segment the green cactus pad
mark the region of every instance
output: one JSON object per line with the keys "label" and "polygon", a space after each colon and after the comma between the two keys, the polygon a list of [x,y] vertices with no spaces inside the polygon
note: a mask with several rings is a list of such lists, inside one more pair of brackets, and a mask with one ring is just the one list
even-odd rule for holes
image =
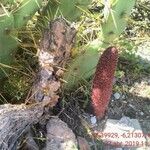
{"label": "green cactus pad", "polygon": [[109,14],[108,18],[102,25],[102,37],[105,42],[111,42],[119,36],[124,30],[127,24],[127,20],[131,12],[131,10],[135,4],[135,1],[137,0],[118,0],[112,8]]}
{"label": "green cactus pad", "polygon": [[71,88],[79,83],[79,81],[83,80],[88,78],[94,73],[96,65],[98,61],[99,56],[99,48],[104,48],[107,46],[97,40],[96,40],[94,41],[85,47],[86,50],[85,53],[81,54],[77,57],[69,64],[68,71],[64,74],[64,78],[63,79],[68,82],[66,84],[65,82],[64,88]]}
{"label": "green cactus pad", "polygon": [[1,71],[7,69],[4,67],[3,69],[2,64],[7,65],[11,64],[13,60],[13,55],[12,57],[15,48],[17,47],[17,42],[11,33],[14,28],[14,18],[12,14],[8,15],[10,16],[5,15],[0,17],[0,26],[1,24],[0,31],[0,77],[1,79],[4,75],[4,71]]}
{"label": "green cactus pad", "polygon": [[24,26],[27,22],[33,15],[39,9],[40,9],[42,2],[42,0],[17,0],[19,1],[13,0],[5,0],[7,1],[2,1],[2,4],[0,8],[0,77],[1,79],[4,75],[4,71],[5,73],[7,69],[6,68],[8,67],[3,67],[10,65],[14,61],[14,57],[13,56],[16,50],[18,42],[17,41],[17,35],[14,35],[14,30],[17,31],[16,28],[20,28]]}
{"label": "green cactus pad", "polygon": [[14,12],[13,14],[14,16],[15,28],[20,28],[25,25],[28,21],[39,8],[40,10],[40,8],[42,4],[42,0],[23,0]]}
{"label": "green cactus pad", "polygon": [[91,0],[83,0],[85,1],[81,0],[50,0],[46,8],[44,9],[43,14],[44,16],[48,14],[49,14],[51,19],[53,19],[53,18],[58,16],[62,16],[68,20],[70,21],[74,21],[81,16],[82,11],[87,9],[87,7],[91,2]]}
{"label": "green cactus pad", "polygon": [[14,0],[1,0],[1,1],[3,5],[8,4],[12,4],[16,1]]}

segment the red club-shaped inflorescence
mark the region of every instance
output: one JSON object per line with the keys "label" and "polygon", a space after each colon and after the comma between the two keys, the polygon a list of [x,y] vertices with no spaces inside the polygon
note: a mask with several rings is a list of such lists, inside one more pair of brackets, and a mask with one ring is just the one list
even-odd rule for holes
{"label": "red club-shaped inflorescence", "polygon": [[94,78],[93,80],[92,91],[91,100],[92,98],[92,104],[94,111],[95,114],[97,118],[103,118],[108,107],[108,106],[112,92],[113,83],[114,75],[117,63],[118,57],[118,50],[114,47],[110,47],[106,49],[101,56],[97,65],[97,66]]}

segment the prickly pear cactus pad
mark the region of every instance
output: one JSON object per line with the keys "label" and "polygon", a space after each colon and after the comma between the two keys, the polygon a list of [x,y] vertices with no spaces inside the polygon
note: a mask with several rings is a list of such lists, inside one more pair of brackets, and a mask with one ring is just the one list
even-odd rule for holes
{"label": "prickly pear cactus pad", "polygon": [[104,13],[105,21],[102,25],[102,34],[101,36],[105,42],[111,42],[119,36],[124,30],[127,24],[127,20],[131,12],[131,10],[135,4],[135,1],[137,0],[117,0],[114,6],[110,6],[106,5],[104,6],[109,8],[107,8],[107,13]]}
{"label": "prickly pear cactus pad", "polygon": [[20,28],[27,23],[30,18],[31,20],[31,18],[35,13],[36,11],[40,9],[42,4],[42,0],[24,0],[20,2],[19,7],[17,7],[13,14],[14,16],[14,20],[15,26],[16,28]]}
{"label": "prickly pear cactus pad", "polygon": [[17,0],[19,1],[13,0],[5,0],[7,1],[2,0],[2,1],[0,4],[0,78],[3,78],[7,73],[7,67],[5,66],[11,65],[15,58],[13,56],[14,52],[15,53],[18,43],[17,38],[18,40],[17,33],[18,29],[19,29],[24,26],[25,26],[28,21],[35,13],[38,9],[40,9],[42,2],[42,0]]}
{"label": "prickly pear cactus pad", "polygon": [[91,2],[91,0],[83,0],[85,1],[81,0],[50,0],[48,4],[44,10],[43,13],[43,15],[47,15],[47,13],[50,17],[52,19],[59,16],[63,16],[65,18],[70,21],[74,21],[80,17],[82,13],[82,12],[87,11],[87,8],[88,6]]}
{"label": "prickly pear cactus pad", "polygon": [[12,14],[9,14],[9,16],[5,15],[1,16],[0,19],[0,27],[1,25],[0,30],[0,78],[2,78],[5,74],[6,73],[5,70],[6,68],[2,66],[6,64],[9,65],[10,65],[13,60],[14,56],[13,58],[14,50],[15,50],[17,46],[17,42],[15,38],[12,34],[12,32],[14,28],[14,19]]}
{"label": "prickly pear cactus pad", "polygon": [[[69,64],[68,68],[63,77],[65,81],[67,81],[68,82],[64,84],[64,88],[69,89],[73,87],[79,83],[80,81],[86,79],[84,78],[88,78],[94,73],[96,65],[98,61],[99,56],[98,51],[99,47],[103,46],[101,45],[103,44],[99,41],[96,40],[94,41],[85,47],[86,50],[85,53],[82,54],[77,57]],[[89,62],[90,59],[90,64]]]}

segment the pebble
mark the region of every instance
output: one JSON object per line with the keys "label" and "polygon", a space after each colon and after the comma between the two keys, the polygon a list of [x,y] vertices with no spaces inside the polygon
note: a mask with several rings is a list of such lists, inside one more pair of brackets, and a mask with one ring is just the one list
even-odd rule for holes
{"label": "pebble", "polygon": [[122,95],[122,99],[125,99],[126,98],[125,95]]}
{"label": "pebble", "polygon": [[134,105],[130,104],[129,103],[129,107],[132,107],[130,108],[136,109]]}
{"label": "pebble", "polygon": [[91,120],[91,124],[94,125],[98,122],[97,121],[96,116],[93,116],[89,119]]}
{"label": "pebble", "polygon": [[139,112],[141,113],[139,114],[143,116],[145,114],[143,112]]}
{"label": "pebble", "polygon": [[121,96],[117,91],[114,95],[115,99],[118,100]]}

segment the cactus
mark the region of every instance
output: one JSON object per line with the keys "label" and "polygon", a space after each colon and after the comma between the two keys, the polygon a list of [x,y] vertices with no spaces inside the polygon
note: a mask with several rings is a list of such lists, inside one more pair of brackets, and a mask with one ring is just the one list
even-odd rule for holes
{"label": "cactus", "polygon": [[42,0],[24,0],[22,1],[20,0],[17,4],[15,0],[5,0],[7,1],[3,1],[2,0],[3,4],[1,2],[0,13],[0,78],[2,78],[5,74],[5,70],[2,66],[11,64],[14,58],[13,55],[17,47],[18,42],[17,41],[17,32],[15,36],[14,34],[14,30],[20,28],[27,23],[27,22],[32,16],[40,7],[42,3]]}
{"label": "cactus", "polygon": [[1,25],[0,30],[0,78],[2,78],[5,74],[7,72],[3,71],[6,69],[3,68],[3,64],[7,64],[8,65],[12,62],[13,58],[13,55],[12,57],[15,48],[17,47],[17,42],[14,37],[10,35],[12,30],[14,29],[14,19],[12,14],[9,14],[9,16],[5,15],[1,16],[0,19],[0,27]]}
{"label": "cactus", "polygon": [[69,83],[65,84],[64,83],[64,88],[70,88],[77,84],[78,83],[83,79],[88,78],[94,73],[98,58],[99,58],[99,54],[98,53],[99,47],[104,47],[105,49],[105,45],[101,42],[97,40],[94,41],[90,43],[86,46],[85,45],[86,52],[81,55],[80,56],[75,58],[69,65],[69,69],[68,70],[65,74],[63,78],[65,78],[63,79]]}
{"label": "cactus", "polygon": [[[14,53],[17,46],[17,40],[16,42],[14,35],[12,38],[12,30],[20,28],[26,24],[27,22],[40,7],[41,9],[42,1],[43,0],[17,0],[19,1],[13,0],[2,0],[0,10],[0,24],[2,24],[2,26],[0,29],[0,35],[1,33],[0,40],[0,63],[3,64],[7,64],[7,65],[11,63],[13,59],[12,54]],[[57,16],[61,15],[65,17],[67,19],[71,21],[73,21],[78,18],[81,14],[81,10],[86,8],[87,6],[91,1],[92,0],[84,0],[86,1],[78,0],[71,0],[73,1],[67,0],[59,0],[61,1],[55,0],[49,0],[47,5],[45,9],[44,7],[43,14],[48,15],[50,12],[51,19],[54,19],[56,15]],[[3,33],[8,30],[9,32],[6,36],[2,37]],[[2,77],[2,74],[0,70],[0,77]],[[7,20],[10,20],[10,23],[7,22]]]}
{"label": "cactus", "polygon": [[101,36],[105,42],[112,42],[112,40],[117,38],[124,30],[127,24],[127,20],[131,12],[131,10],[135,4],[135,0],[118,0],[112,9],[109,10],[109,14],[107,18],[103,24],[102,25],[102,32]]}
{"label": "cactus", "polygon": [[[68,70],[65,74],[63,79],[67,81],[67,84],[63,87],[66,88],[70,88],[78,84],[81,80],[89,78],[93,73],[95,71],[95,67],[98,61],[98,50],[101,49],[106,48],[111,45],[116,38],[123,32],[127,23],[127,18],[129,17],[131,10],[133,7],[135,3],[135,0],[125,0],[127,1],[121,0],[116,0],[113,4],[111,12],[108,14],[107,20],[100,26],[102,27],[101,30],[102,30],[100,38],[102,42],[100,42],[100,40],[96,43],[95,44],[93,49],[92,45],[94,44],[91,45],[90,43],[86,48],[85,53],[81,55],[78,55],[69,65]],[[76,76],[76,78],[73,77]]]}
{"label": "cactus", "polygon": [[27,23],[30,18],[31,20],[31,18],[35,13],[37,10],[41,8],[42,0],[23,0],[20,4],[18,8],[16,8],[16,11],[15,9],[13,13],[14,17],[14,22],[15,28],[20,28]]}
{"label": "cactus", "polygon": [[12,4],[16,1],[14,0],[1,0],[1,3],[4,5],[8,4]]}
{"label": "cactus", "polygon": [[85,1],[81,0],[50,0],[47,5],[45,9],[43,11],[42,16],[45,15],[43,16],[47,16],[49,15],[51,20],[52,19],[53,19],[58,16],[62,16],[68,20],[70,21],[74,21],[81,16],[81,14],[84,9],[84,11],[86,10],[88,5],[90,4],[91,0],[83,0]]}

